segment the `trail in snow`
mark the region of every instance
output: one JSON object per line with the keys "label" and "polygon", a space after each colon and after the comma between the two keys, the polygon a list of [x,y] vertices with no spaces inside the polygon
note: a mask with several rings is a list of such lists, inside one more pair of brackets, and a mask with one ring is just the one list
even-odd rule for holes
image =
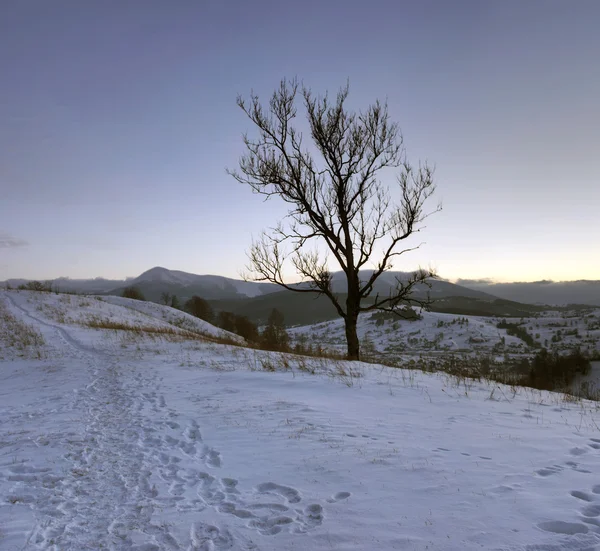
{"label": "trail in snow", "polygon": [[[148,482],[152,468],[152,457],[142,444],[144,436],[153,429],[143,415],[144,401],[138,390],[125,382],[133,374],[134,381],[142,387],[157,384],[152,378],[129,372],[125,378],[122,370],[132,366],[122,366],[118,360],[95,351],[77,342],[66,329],[49,324],[32,315],[11,300],[13,304],[38,324],[51,328],[69,345],[71,355],[76,357],[93,381],[77,392],[72,410],[83,412],[82,431],[78,438],[71,438],[68,442],[69,451],[66,457],[70,464],[63,476],[41,479],[42,487],[51,482],[51,492],[44,492],[47,504],[36,511],[38,523],[28,539],[28,547],[42,549],[97,549],[102,547],[114,549],[133,549],[137,540],[148,540],[160,549],[179,549],[167,528],[153,525],[150,521],[154,505],[151,488]],[[19,477],[19,471],[32,469],[24,466],[17,465],[10,468],[16,481]],[[39,489],[38,479],[21,477],[24,482],[30,482],[33,490]]]}
{"label": "trail in snow", "polygon": [[[9,297],[12,306],[37,324],[53,332],[67,345],[69,355],[86,371],[89,382],[75,392],[67,409],[81,414],[81,431],[66,438],[68,468],[57,474],[50,468],[17,463],[6,467],[8,480],[18,484],[20,491],[11,498],[32,506],[37,521],[27,540],[25,549],[79,550],[98,549],[151,551],[187,549],[191,550],[256,549],[255,545],[216,523],[192,522],[186,542],[170,532],[169,523],[153,522],[154,511],[172,508],[180,512],[201,512],[208,508],[232,518],[242,519],[247,527],[262,535],[274,535],[284,530],[294,533],[306,533],[323,523],[323,506],[317,503],[303,504],[300,492],[292,487],[269,481],[250,489],[242,489],[235,478],[215,476],[208,471],[221,468],[221,454],[203,441],[198,423],[193,418],[182,425],[177,412],[169,408],[164,396],[157,391],[161,382],[151,369],[145,369],[80,343],[66,329],[38,318]],[[330,503],[349,498],[350,492],[340,492]],[[193,460],[183,465],[182,458]]]}

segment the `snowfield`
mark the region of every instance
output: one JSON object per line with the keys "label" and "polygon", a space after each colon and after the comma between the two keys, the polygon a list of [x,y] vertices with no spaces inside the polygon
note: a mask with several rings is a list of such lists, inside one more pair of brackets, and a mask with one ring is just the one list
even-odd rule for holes
{"label": "snowfield", "polygon": [[[119,299],[9,291],[0,293],[0,550],[308,550],[487,550],[556,551],[600,549],[600,412],[595,403],[569,400],[562,395],[378,366],[267,353],[214,342],[190,334],[175,310]],[[206,335],[220,334],[202,322]]]}

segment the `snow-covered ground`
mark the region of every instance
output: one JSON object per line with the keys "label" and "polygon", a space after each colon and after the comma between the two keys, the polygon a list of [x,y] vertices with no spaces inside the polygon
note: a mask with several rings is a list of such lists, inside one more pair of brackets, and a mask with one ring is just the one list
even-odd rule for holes
{"label": "snow-covered ground", "polygon": [[105,319],[108,312],[126,326],[164,327],[172,310],[161,306],[144,313],[126,308],[130,303],[12,291],[0,293],[0,417],[0,549],[5,550],[310,550],[508,550],[547,551],[600,549],[600,412],[593,402],[572,402],[559,395],[384,367],[271,354],[172,334],[86,327],[86,319]]}

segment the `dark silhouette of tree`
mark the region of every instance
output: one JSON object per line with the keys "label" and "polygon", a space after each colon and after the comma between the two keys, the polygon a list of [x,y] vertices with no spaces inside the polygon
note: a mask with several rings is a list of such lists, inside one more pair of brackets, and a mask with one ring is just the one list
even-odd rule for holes
{"label": "dark silhouette of tree", "polygon": [[234,332],[244,338],[249,342],[257,342],[259,338],[258,328],[254,323],[245,316],[235,315],[234,313],[235,324],[235,328]]}
{"label": "dark silhouette of tree", "polygon": [[262,333],[261,337],[263,345],[266,348],[274,350],[287,350],[289,346],[289,337],[286,330],[284,316],[279,310],[273,309],[269,316],[267,324]]}
{"label": "dark silhouette of tree", "polygon": [[250,320],[244,316],[237,315],[231,312],[224,311],[220,311],[216,317],[216,325],[221,328],[232,333],[238,334],[250,342],[258,342],[258,327]]}
{"label": "dark silhouette of tree", "polygon": [[235,320],[235,316],[233,313],[225,311],[220,311],[216,318],[216,325],[221,328],[227,331],[235,333],[236,325]]}
{"label": "dark silhouette of tree", "polygon": [[161,294],[161,303],[165,305],[170,305],[171,303],[172,298],[170,293],[168,292],[164,292],[162,293]]}
{"label": "dark silhouette of tree", "polygon": [[52,292],[52,282],[50,281],[43,282],[37,281],[30,281],[26,283],[19,285],[18,288],[20,290],[27,290],[41,292]]}
{"label": "dark silhouette of tree", "polygon": [[[258,129],[258,139],[243,135],[247,153],[240,159],[239,170],[229,172],[238,180],[267,198],[278,196],[289,205],[287,218],[252,244],[249,254],[250,279],[272,282],[292,291],[317,293],[327,296],[345,322],[349,360],[359,360],[360,348],[357,333],[357,320],[360,312],[379,309],[394,311],[399,306],[427,306],[430,300],[414,298],[414,289],[436,275],[430,270],[419,269],[403,280],[398,280],[394,289],[385,296],[376,295],[367,307],[361,302],[373,293],[375,283],[381,274],[391,269],[393,259],[420,246],[404,247],[405,241],[420,229],[420,225],[429,214],[424,211],[424,204],[434,191],[433,170],[425,163],[414,169],[406,159],[399,125],[390,121],[387,105],[377,101],[363,112],[353,112],[345,108],[350,86],[343,87],[334,100],[328,96],[318,97],[294,80],[283,80],[265,107],[253,93],[248,101],[238,96],[237,103]],[[329,252],[341,267],[347,281],[346,303],[332,290],[332,275],[328,268]],[[399,190],[399,201],[392,202],[388,188],[379,180],[384,169],[395,169]],[[310,144],[294,124],[299,95],[305,108],[311,140]],[[283,278],[284,262],[288,257],[305,282],[304,286],[291,285]],[[283,244],[289,244],[291,251],[284,250]],[[311,244],[327,246],[310,249]],[[368,263],[375,269],[366,271]]]}
{"label": "dark silhouette of tree", "polygon": [[180,301],[179,300],[177,296],[173,294],[171,297],[170,304],[171,307],[177,309],[181,309]]}
{"label": "dark silhouette of tree", "polygon": [[123,297],[137,300],[144,301],[146,300],[141,290],[134,286],[130,286],[130,287],[125,288],[122,293]]}
{"label": "dark silhouette of tree", "polygon": [[208,302],[204,299],[194,294],[185,304],[185,310],[192,315],[193,315],[210,323],[212,323],[214,319],[214,312],[212,308]]}

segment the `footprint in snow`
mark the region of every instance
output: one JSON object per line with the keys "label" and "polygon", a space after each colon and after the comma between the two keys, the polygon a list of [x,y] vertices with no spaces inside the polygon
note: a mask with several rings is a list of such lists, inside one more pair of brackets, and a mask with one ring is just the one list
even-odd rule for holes
{"label": "footprint in snow", "polygon": [[582,515],[585,517],[589,517],[591,518],[600,516],[600,505],[596,504],[591,504],[593,505],[586,506],[582,511]]}
{"label": "footprint in snow", "polygon": [[207,466],[214,468],[221,468],[221,462],[220,453],[212,449],[208,448],[203,452],[202,458]]}
{"label": "footprint in snow", "polygon": [[[184,437],[190,441],[197,441],[202,440],[198,425],[194,422],[191,422],[186,428],[184,432]],[[173,424],[177,425],[176,423]]]}
{"label": "footprint in snow", "polygon": [[238,494],[240,493],[238,489],[236,487],[238,483],[239,482],[235,479],[229,478],[224,478],[220,480],[221,485],[226,493],[229,494]]}
{"label": "footprint in snow", "polygon": [[189,442],[180,441],[178,444],[179,448],[187,455],[191,457],[193,457],[196,455],[197,451],[196,447],[193,443]]}
{"label": "footprint in snow", "polygon": [[543,468],[536,471],[535,471],[539,476],[546,477],[556,474],[564,470],[562,466],[558,465],[554,465],[552,466]]}
{"label": "footprint in snow", "polygon": [[230,533],[226,530],[220,530],[215,526],[206,524],[199,522],[195,522],[191,527],[190,532],[191,548],[196,551],[218,551],[224,549],[232,549],[235,543]]}
{"label": "footprint in snow", "polygon": [[348,492],[338,492],[332,496],[328,499],[326,500],[330,503],[335,503],[339,501],[344,500],[350,497],[352,493]]}
{"label": "footprint in snow", "polygon": [[314,527],[322,524],[323,516],[323,509],[321,505],[317,504],[311,504],[306,507],[304,511],[306,518],[307,525],[310,527]]}
{"label": "footprint in snow", "polygon": [[301,501],[301,498],[298,491],[290,487],[285,486],[273,483],[274,482],[265,482],[267,483],[262,483],[257,486],[258,492],[263,493],[271,493],[279,495],[285,499],[289,503],[297,503]]}
{"label": "footprint in snow", "polygon": [[571,496],[575,497],[577,499],[588,502],[593,502],[594,498],[585,492],[576,490],[570,492]]}
{"label": "footprint in snow", "polygon": [[291,524],[294,522],[292,518],[287,516],[279,516],[277,517],[262,519],[253,519],[248,524],[249,527],[254,528],[262,535],[270,536],[275,535],[281,532],[283,526]]}
{"label": "footprint in snow", "polygon": [[560,521],[546,521],[538,524],[538,527],[542,530],[553,533],[567,535],[586,534],[589,530],[586,524]]}
{"label": "footprint in snow", "polygon": [[[546,477],[554,475],[563,471],[564,467],[560,465],[555,465],[543,468],[535,471],[539,476]],[[585,469],[579,468],[579,464],[573,461],[568,461],[564,463],[573,470],[582,473],[590,473],[591,471]]]}
{"label": "footprint in snow", "polygon": [[578,456],[583,455],[587,453],[587,451],[585,448],[575,447],[571,449],[570,448],[569,453],[574,456]]}

